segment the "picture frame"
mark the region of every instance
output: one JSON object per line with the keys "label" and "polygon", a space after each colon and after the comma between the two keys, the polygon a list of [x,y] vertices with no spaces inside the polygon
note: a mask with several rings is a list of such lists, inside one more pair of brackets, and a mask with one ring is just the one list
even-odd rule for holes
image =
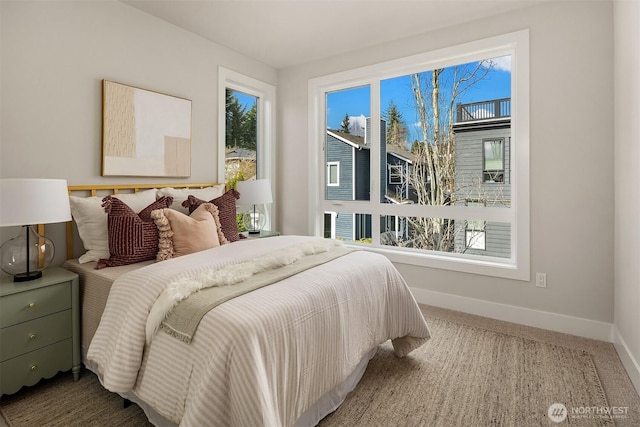
{"label": "picture frame", "polygon": [[191,100],[119,83],[103,79],[102,86],[103,99],[102,166],[102,176],[126,176],[187,178],[191,176]]}

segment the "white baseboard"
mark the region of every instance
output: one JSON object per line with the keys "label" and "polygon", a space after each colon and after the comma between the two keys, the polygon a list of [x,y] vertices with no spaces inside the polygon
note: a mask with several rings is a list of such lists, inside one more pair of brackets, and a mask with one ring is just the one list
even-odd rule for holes
{"label": "white baseboard", "polygon": [[613,325],[609,323],[542,311],[483,300],[416,288],[410,288],[418,303],[440,307],[486,317],[515,323],[574,335],[613,343]]}
{"label": "white baseboard", "polygon": [[614,324],[613,329],[613,342],[617,352],[638,394],[640,394],[640,365],[629,350],[629,349],[616,326]]}

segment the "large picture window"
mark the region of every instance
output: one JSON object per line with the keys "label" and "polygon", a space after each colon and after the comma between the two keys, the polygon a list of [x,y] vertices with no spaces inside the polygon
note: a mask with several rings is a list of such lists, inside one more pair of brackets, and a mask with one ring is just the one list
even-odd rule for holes
{"label": "large picture window", "polygon": [[[529,280],[529,238],[528,31],[522,31],[493,38],[310,80],[310,138],[313,149],[310,166],[314,190],[310,195],[311,221],[315,235],[329,236],[384,253],[394,261],[525,280]],[[338,189],[327,165],[340,161],[340,184]],[[325,212],[335,212],[336,222],[325,221]]]}

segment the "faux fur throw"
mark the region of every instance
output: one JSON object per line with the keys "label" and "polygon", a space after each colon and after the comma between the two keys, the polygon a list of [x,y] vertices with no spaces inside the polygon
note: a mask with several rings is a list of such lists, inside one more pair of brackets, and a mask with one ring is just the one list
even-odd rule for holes
{"label": "faux fur throw", "polygon": [[[336,256],[322,257],[302,268],[307,269],[348,253],[342,242],[328,239],[318,239],[278,250],[266,256],[256,258],[250,261],[233,264],[225,267],[208,270],[194,277],[184,278],[171,283],[160,295],[154,304],[147,319],[146,328],[146,339],[148,344],[160,327],[183,341],[190,342],[192,332],[184,333],[171,325],[167,325],[165,321],[180,302],[184,301],[195,292],[209,288],[217,288],[238,285],[235,289],[223,292],[216,301],[207,303],[210,308],[229,299],[295,274],[291,268],[284,269],[308,256],[334,251]],[[253,284],[246,282],[253,277],[262,273],[262,277]],[[284,270],[280,275],[264,274],[279,269]],[[188,326],[187,329],[195,328],[197,324]],[[272,279],[263,280],[265,276],[271,276]],[[189,318],[197,317],[190,313]]]}

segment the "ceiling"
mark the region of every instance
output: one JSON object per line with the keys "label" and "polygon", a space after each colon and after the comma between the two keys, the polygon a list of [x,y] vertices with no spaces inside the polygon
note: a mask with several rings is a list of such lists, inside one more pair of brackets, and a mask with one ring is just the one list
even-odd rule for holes
{"label": "ceiling", "polygon": [[297,65],[404,38],[436,29],[459,24],[536,4],[546,0],[328,0],[292,0],[280,1],[258,0],[155,0],[121,0],[126,4],[278,69]]}

